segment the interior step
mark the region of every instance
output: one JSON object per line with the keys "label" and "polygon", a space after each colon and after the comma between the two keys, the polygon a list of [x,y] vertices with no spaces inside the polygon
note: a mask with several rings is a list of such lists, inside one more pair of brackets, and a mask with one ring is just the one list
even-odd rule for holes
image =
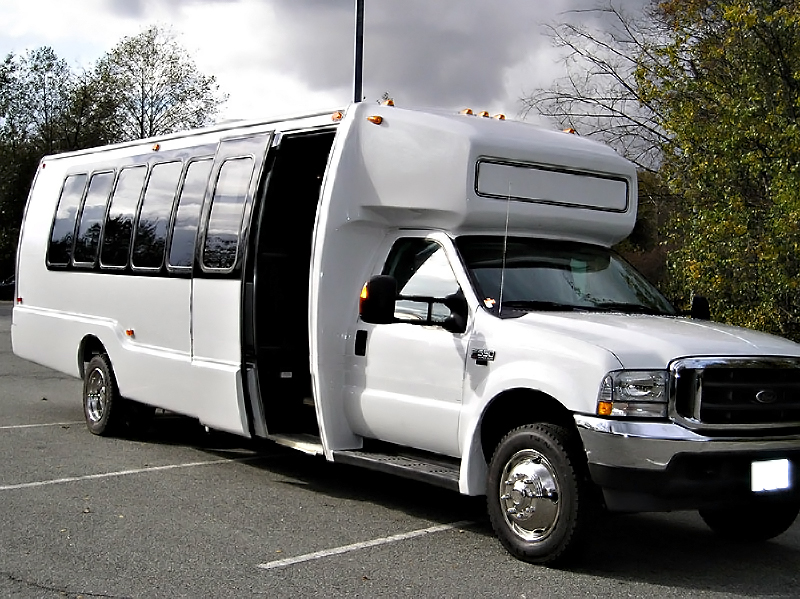
{"label": "interior step", "polygon": [[299,434],[283,434],[267,435],[268,439],[278,444],[298,450],[311,455],[319,455],[323,454],[323,448],[321,442],[320,437],[315,435],[298,433]]}
{"label": "interior step", "polygon": [[391,452],[385,453],[377,451],[357,450],[333,451],[334,462],[353,465],[401,476],[458,491],[459,487],[459,475],[460,461],[454,458],[425,453]]}

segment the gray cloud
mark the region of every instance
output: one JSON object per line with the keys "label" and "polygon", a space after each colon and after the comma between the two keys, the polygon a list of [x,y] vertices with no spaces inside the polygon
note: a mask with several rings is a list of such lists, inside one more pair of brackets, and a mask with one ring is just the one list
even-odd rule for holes
{"label": "gray cloud", "polygon": [[[508,90],[507,71],[521,64],[532,64],[536,76],[555,77],[560,69],[547,54],[551,44],[541,25],[556,22],[567,10],[595,7],[596,0],[552,0],[546,3],[535,0],[439,0],[405,0],[401,2],[366,1],[365,29],[364,93],[369,98],[376,98],[386,91],[405,104],[451,106],[465,104],[478,106],[515,103],[523,82]],[[279,27],[267,35],[269,67],[303,79],[311,89],[347,89],[351,86],[354,15],[354,1],[308,0],[272,0]],[[649,0],[624,0],[621,4],[636,10]],[[536,65],[537,55],[542,57],[541,65]],[[583,17],[589,19],[597,16],[588,14]]]}
{"label": "gray cloud", "polygon": [[[527,90],[563,74],[562,66],[554,62],[549,40],[543,26],[566,18],[564,12],[591,8],[606,0],[366,0],[365,25],[364,92],[367,99],[376,99],[386,90],[402,104],[446,107],[469,106],[489,109],[494,106],[513,112],[519,107],[518,99]],[[290,77],[302,82],[311,92],[328,92],[344,99],[351,98],[353,60],[354,0],[263,0],[274,16],[264,27],[259,51],[248,58],[249,72],[262,72],[266,80],[273,74]],[[147,6],[167,7],[165,0],[106,0],[106,5],[117,15],[147,21]],[[240,0],[169,0],[169,11],[177,15],[182,8],[204,4],[232,4]],[[615,4],[638,14],[652,0],[615,0]],[[596,13],[581,13],[580,18],[590,20],[598,18]],[[180,20],[172,24],[180,30]]]}

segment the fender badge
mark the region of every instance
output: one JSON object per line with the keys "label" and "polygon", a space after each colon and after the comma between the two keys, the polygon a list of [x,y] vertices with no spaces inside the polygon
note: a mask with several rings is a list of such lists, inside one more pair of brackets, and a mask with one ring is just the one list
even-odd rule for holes
{"label": "fender badge", "polygon": [[495,350],[491,350],[484,348],[477,348],[472,350],[471,355],[471,359],[475,360],[478,365],[488,365],[488,361],[494,361],[496,353]]}

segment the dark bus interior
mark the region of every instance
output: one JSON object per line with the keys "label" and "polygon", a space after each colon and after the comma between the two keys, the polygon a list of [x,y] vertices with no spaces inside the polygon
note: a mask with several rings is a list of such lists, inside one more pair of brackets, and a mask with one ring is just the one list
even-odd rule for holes
{"label": "dark bus interior", "polygon": [[263,437],[275,435],[319,435],[311,386],[308,320],[309,283],[312,237],[322,182],[336,131],[329,130],[286,134],[278,146],[270,150],[254,212],[245,271],[243,339],[244,361],[253,434]]}

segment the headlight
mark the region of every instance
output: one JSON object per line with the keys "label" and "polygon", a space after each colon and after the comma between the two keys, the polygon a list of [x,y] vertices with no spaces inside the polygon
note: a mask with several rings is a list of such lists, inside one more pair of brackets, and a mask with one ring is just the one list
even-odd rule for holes
{"label": "headlight", "polygon": [[597,414],[603,416],[650,418],[667,418],[667,412],[668,394],[667,390],[669,377],[667,371],[657,370],[638,371],[634,370],[622,370],[608,373],[602,383],[598,394],[597,409]]}

